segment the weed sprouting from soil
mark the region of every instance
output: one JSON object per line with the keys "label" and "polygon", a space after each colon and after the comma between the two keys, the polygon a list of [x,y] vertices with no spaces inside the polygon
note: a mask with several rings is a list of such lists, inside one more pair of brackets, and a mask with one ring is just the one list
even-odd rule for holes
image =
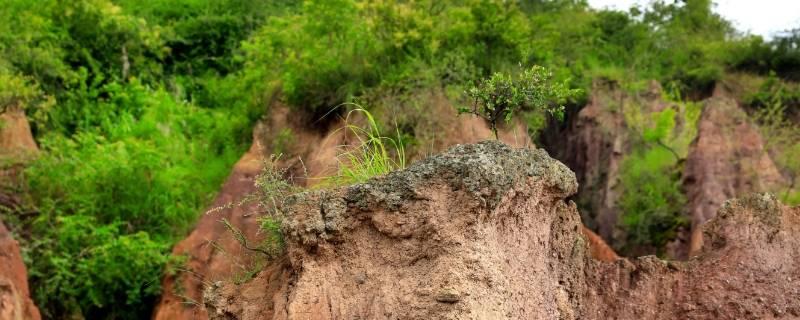
{"label": "weed sprouting from soil", "polygon": [[[345,134],[351,134],[357,142],[353,145],[341,145],[342,152],[338,155],[339,165],[339,173],[327,179],[335,185],[341,185],[364,182],[373,177],[383,175],[393,171],[405,168],[406,164],[405,147],[400,137],[400,132],[396,129],[394,138],[382,134],[380,126],[371,113],[363,108],[357,108],[347,113],[346,124],[341,130],[345,130]],[[363,115],[367,124],[363,127],[353,124],[351,118],[357,114]]]}

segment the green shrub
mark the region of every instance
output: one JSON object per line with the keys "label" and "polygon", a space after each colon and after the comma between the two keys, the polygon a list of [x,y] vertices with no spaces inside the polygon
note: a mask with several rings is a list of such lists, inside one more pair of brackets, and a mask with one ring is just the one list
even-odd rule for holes
{"label": "green shrub", "polygon": [[501,121],[510,122],[515,112],[525,106],[532,110],[544,110],[560,119],[563,119],[564,108],[563,104],[569,99],[577,95],[580,90],[570,90],[566,83],[552,83],[552,73],[541,66],[535,66],[525,71],[519,79],[515,79],[510,76],[499,73],[495,73],[489,78],[468,89],[467,94],[473,102],[472,107],[463,107],[459,109],[459,113],[468,113],[476,115],[489,122],[492,132],[497,140],[497,124]]}
{"label": "green shrub", "polygon": [[160,294],[160,281],[163,266],[168,261],[169,243],[153,239],[145,232],[128,233],[123,223],[101,224],[92,217],[82,215],[58,216],[54,221],[41,216],[32,226],[38,236],[31,245],[35,249],[28,253],[35,267],[28,270],[33,283],[33,296],[46,318],[65,318],[76,314],[94,318],[136,319],[150,315],[151,304],[155,302]]}
{"label": "green shrub", "polygon": [[792,113],[800,113],[800,85],[793,83],[789,83],[782,81],[774,74],[770,74],[757,91],[745,97],[746,103],[752,107],[758,109],[769,109],[777,104],[781,106],[781,110],[788,115]]}
{"label": "green shrub", "polygon": [[787,102],[792,103],[797,107],[797,101],[792,101],[800,96],[800,90],[794,92],[784,84],[773,77],[766,81],[762,90],[754,95],[753,101],[759,107],[754,115],[765,142],[765,147],[783,174],[788,178],[787,186],[781,186],[781,190],[771,190],[782,195],[781,200],[790,204],[796,204],[800,191],[798,187],[798,180],[800,180],[800,126],[792,119],[787,111]]}
{"label": "green shrub", "polygon": [[[71,136],[53,132],[39,139],[43,153],[25,172],[34,202],[41,214],[29,225],[30,239],[26,246],[32,291],[43,311],[53,317],[75,313],[91,318],[138,318],[148,315],[159,292],[159,283],[172,243],[184,234],[227,175],[230,168],[245,148],[237,136],[241,126],[249,127],[246,115],[233,116],[225,112],[198,108],[190,104],[176,102],[163,90],[153,91],[135,83],[117,88],[113,96],[88,108],[112,108],[133,105],[130,109],[104,115]],[[136,259],[128,268],[115,267],[109,260],[121,253]],[[101,230],[102,234],[86,233],[87,237],[59,238],[77,228]],[[63,262],[55,263],[51,257],[59,257]],[[82,251],[98,253],[87,257]],[[137,251],[128,253],[116,249]]]}
{"label": "green shrub", "polygon": [[28,77],[12,74],[2,67],[2,61],[0,61],[0,114],[6,110],[11,108],[30,109],[30,114],[39,115],[53,106],[55,102],[51,97],[44,94],[40,89],[37,83],[33,81]]}
{"label": "green shrub", "polygon": [[800,45],[800,28],[796,28],[777,35],[773,40],[765,41],[759,36],[751,36],[746,39],[734,47],[731,62],[732,68],[766,75],[772,72],[785,79],[796,81],[800,80]]}

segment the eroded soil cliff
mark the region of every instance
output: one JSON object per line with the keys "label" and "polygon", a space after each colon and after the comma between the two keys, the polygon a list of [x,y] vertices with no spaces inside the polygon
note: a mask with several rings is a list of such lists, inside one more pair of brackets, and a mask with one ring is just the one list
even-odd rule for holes
{"label": "eroded soil cliff", "polygon": [[800,210],[785,207],[769,195],[755,195],[727,202],[705,228],[706,245],[700,255],[687,262],[670,262],[651,257],[605,263],[591,258],[575,205],[564,200],[577,190],[576,178],[568,168],[539,149],[512,149],[498,142],[485,142],[474,145],[461,145],[420,162],[407,169],[365,183],[328,191],[314,191],[292,196],[283,211],[287,256],[264,269],[253,281],[240,285],[219,281],[208,287],[205,297],[209,316],[218,319],[551,319],[800,318],[800,266],[794,262],[800,260]]}
{"label": "eroded soil cliff", "polygon": [[[32,137],[29,125],[23,111],[18,109],[10,109],[0,115],[0,213],[16,214],[18,208],[22,205],[18,190],[19,182],[19,173],[22,169],[24,159],[37,151],[37,147]],[[41,319],[38,309],[30,298],[26,267],[23,262],[19,245],[4,223],[0,220],[0,320]]]}
{"label": "eroded soil cliff", "polygon": [[[698,126],[697,138],[692,143],[686,162],[682,180],[688,199],[687,209],[692,221],[690,241],[688,245],[688,256],[699,252],[703,240],[701,226],[713,217],[722,204],[728,199],[752,192],[762,192],[766,190],[773,190],[780,185],[783,178],[775,164],[765,150],[763,141],[757,127],[735,100],[721,88],[718,88],[712,97],[706,100]],[[686,257],[686,247],[679,256]]]}
{"label": "eroded soil cliff", "polygon": [[[185,256],[185,263],[179,266],[177,273],[166,275],[162,283],[163,293],[154,313],[154,319],[207,319],[206,310],[202,305],[202,292],[205,287],[217,281],[230,281],[234,276],[251,271],[253,258],[233,237],[221,222],[224,218],[253,241],[258,241],[262,235],[258,232],[259,224],[256,220],[258,211],[254,203],[232,206],[254,192],[254,178],[261,170],[263,161],[270,158],[270,154],[283,153],[278,165],[289,168],[286,179],[300,186],[311,186],[337,173],[337,156],[341,151],[340,147],[353,142],[353,137],[344,129],[345,119],[333,120],[324,131],[309,128],[307,121],[292,114],[287,107],[276,101],[271,104],[269,116],[257,125],[253,133],[253,144],[248,152],[237,163],[210,208],[224,208],[215,212],[202,215],[190,235],[173,248],[173,255]],[[431,107],[438,114],[421,125],[431,132],[440,132],[437,136],[431,138],[430,149],[423,152],[432,152],[449,145],[460,142],[476,142],[490,136],[491,132],[486,124],[476,117],[458,116],[445,97],[440,94],[433,94]],[[500,131],[501,139],[513,145],[522,146],[531,144],[525,131],[519,127],[511,127]],[[609,259],[614,259],[614,253],[609,249],[605,253]],[[261,274],[273,274],[268,270],[278,270],[271,266]],[[349,117],[348,123],[363,120]],[[280,271],[272,275],[281,276]]]}
{"label": "eroded soil cliff", "polygon": [[[720,84],[709,98],[695,103],[702,104],[700,117],[697,123],[682,123],[685,119],[675,116],[675,130],[688,125],[697,129],[685,155],[682,151],[674,171],[680,176],[681,192],[686,198],[686,204],[680,214],[692,223],[690,228],[679,227],[676,237],[662,250],[668,257],[684,260],[700,251],[702,243],[702,224],[713,217],[724,201],[753,192],[773,191],[786,182],[766,150],[758,127],[742,108],[725,84]],[[572,117],[565,126],[554,128],[544,136],[545,143],[555,156],[576,172],[579,185],[578,193],[573,197],[579,206],[584,223],[615,248],[626,247],[626,228],[619,224],[624,213],[619,204],[623,192],[620,180],[624,160],[634,152],[632,144],[639,137],[626,115],[632,111],[641,112],[642,119],[668,108],[676,108],[677,103],[666,100],[659,84],[652,82],[647,89],[633,93],[614,82],[599,79],[594,82],[588,104]],[[644,252],[654,252],[652,248],[644,248]]]}
{"label": "eroded soil cliff", "polygon": [[22,259],[19,246],[5,226],[1,221],[0,224],[0,320],[7,320],[40,319],[40,315],[38,310],[31,299],[28,285],[26,269]]}

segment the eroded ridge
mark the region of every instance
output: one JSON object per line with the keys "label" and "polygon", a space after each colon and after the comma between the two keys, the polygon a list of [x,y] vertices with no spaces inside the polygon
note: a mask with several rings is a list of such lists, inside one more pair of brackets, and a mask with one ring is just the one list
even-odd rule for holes
{"label": "eroded ridge", "polygon": [[548,319],[796,318],[800,312],[798,272],[798,210],[785,207],[770,195],[756,195],[728,202],[706,228],[707,246],[699,256],[687,262],[672,262],[649,257],[605,263],[591,258],[574,203],[564,200],[577,190],[574,173],[539,149],[512,149],[498,142],[484,142],[472,145],[460,145],[403,170],[356,185],[330,190],[311,191],[288,198],[283,219],[287,256],[267,267],[251,282],[238,286],[220,281],[206,290],[205,303],[210,317],[218,319]]}

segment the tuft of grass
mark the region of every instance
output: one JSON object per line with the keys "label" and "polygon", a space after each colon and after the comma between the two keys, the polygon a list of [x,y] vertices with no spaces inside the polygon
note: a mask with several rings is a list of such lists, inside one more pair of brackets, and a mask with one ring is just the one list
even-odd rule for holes
{"label": "tuft of grass", "polygon": [[[343,130],[353,135],[357,141],[356,146],[341,145],[343,151],[338,155],[339,165],[338,174],[328,179],[336,185],[340,185],[364,182],[373,177],[383,175],[398,169],[404,169],[406,165],[405,148],[399,130],[395,129],[396,137],[392,138],[381,134],[381,128],[371,113],[363,108],[358,108],[348,112]],[[366,120],[366,126],[362,127],[349,122],[353,114],[362,114]]]}

